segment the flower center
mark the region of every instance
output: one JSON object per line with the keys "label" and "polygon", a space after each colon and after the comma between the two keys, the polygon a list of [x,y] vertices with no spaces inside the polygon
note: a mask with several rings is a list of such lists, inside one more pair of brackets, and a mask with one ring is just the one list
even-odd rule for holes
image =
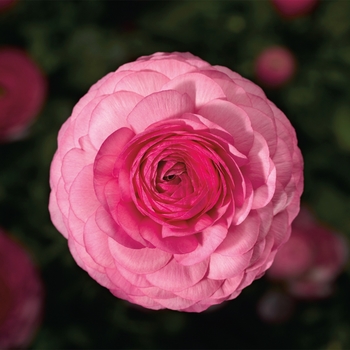
{"label": "flower center", "polygon": [[160,178],[165,181],[168,182],[173,180],[179,177],[184,173],[187,173],[187,171],[185,163],[181,162],[176,162],[169,160],[171,161],[169,161],[164,160],[159,162],[158,167],[158,179]]}

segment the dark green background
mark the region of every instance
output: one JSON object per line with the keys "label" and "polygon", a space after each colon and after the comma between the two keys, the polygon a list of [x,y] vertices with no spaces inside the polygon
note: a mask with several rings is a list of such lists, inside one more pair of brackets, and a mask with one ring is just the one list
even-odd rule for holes
{"label": "dark green background", "polygon": [[291,319],[283,324],[271,325],[263,323],[256,315],[257,300],[271,287],[264,278],[255,282],[236,299],[224,304],[217,309],[199,314],[189,314],[170,311],[147,311],[115,298],[76,265],[69,253],[66,241],[51,224],[47,208],[49,165],[56,148],[56,137],[61,124],[69,117],[72,107],[94,82],[123,63],[157,51],[189,51],[214,64],[224,65],[255,81],[253,66],[255,58],[265,47],[278,44],[290,47],[298,61],[297,73],[289,84],[277,90],[265,90],[268,97],[282,109],[296,128],[305,163],[305,191],[302,200],[311,207],[318,218],[349,238],[350,231],[350,1],[322,1],[311,15],[287,21],[280,17],[268,1],[100,1],[50,1],[18,0],[14,7],[0,15],[0,46],[11,45],[26,49],[46,74],[49,85],[47,101],[27,140],[0,145],[0,224],[28,247],[40,269],[46,287],[46,300],[43,322],[32,345],[32,349],[205,348],[264,349],[273,348],[350,349],[350,289],[349,268],[337,279],[335,295],[323,301],[299,302]]}

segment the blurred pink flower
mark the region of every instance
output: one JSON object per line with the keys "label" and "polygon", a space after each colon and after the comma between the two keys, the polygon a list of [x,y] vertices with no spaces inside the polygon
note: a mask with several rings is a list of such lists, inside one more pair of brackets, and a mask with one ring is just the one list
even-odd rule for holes
{"label": "blurred pink flower", "polygon": [[302,209],[299,215],[293,223],[291,237],[288,242],[283,245],[277,254],[273,264],[266,274],[270,279],[284,281],[290,294],[297,297],[304,298],[320,298],[329,296],[333,290],[333,282],[343,269],[347,259],[348,251],[347,245],[343,237],[326,228],[316,221],[306,209]]}
{"label": "blurred pink flower", "polygon": [[279,13],[283,16],[287,18],[293,18],[305,15],[311,12],[316,6],[318,2],[318,0],[271,0],[274,6]]}
{"label": "blurred pink flower", "polygon": [[257,307],[257,311],[258,315],[264,322],[271,323],[281,323],[285,322],[290,319],[294,311],[295,305],[295,301],[292,297],[285,293],[273,290],[270,290],[263,295],[258,302]]}
{"label": "blurred pink flower", "polygon": [[79,265],[116,296],[152,309],[168,308],[178,310],[198,312],[237,296],[243,288],[262,275],[270,265],[279,246],[289,238],[291,222],[299,211],[299,201],[303,186],[303,163],[294,130],[285,115],[269,100],[258,86],[225,67],[214,66],[189,53],[157,53],[126,64],[95,83],[75,107],[71,116],[61,128],[58,138],[58,148],[51,166],[51,183],[50,209],[52,221],[67,239],[72,254]]}
{"label": "blurred pink flower", "polygon": [[266,48],[264,51],[263,50],[257,58],[255,64],[255,71],[257,78],[264,86],[272,88],[276,88],[282,86],[290,80],[294,74],[296,69],[296,61],[294,55],[286,48],[279,46],[274,46]]}
{"label": "blurred pink flower", "polygon": [[0,12],[7,10],[13,6],[17,1],[18,0],[0,0]]}
{"label": "blurred pink flower", "polygon": [[0,349],[10,349],[27,347],[30,343],[40,323],[42,313],[43,295],[43,289],[41,280],[36,269],[26,251],[16,242],[0,230]]}
{"label": "blurred pink flower", "polygon": [[25,52],[16,48],[7,47],[0,49],[0,142],[4,142],[14,140],[23,137],[32,121],[38,114],[43,104],[46,93],[46,82],[41,71],[33,61],[29,58]]}

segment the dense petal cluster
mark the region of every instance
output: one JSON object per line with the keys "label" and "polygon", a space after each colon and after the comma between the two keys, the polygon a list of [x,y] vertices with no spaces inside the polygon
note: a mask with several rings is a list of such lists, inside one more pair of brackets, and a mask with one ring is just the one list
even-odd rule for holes
{"label": "dense petal cluster", "polygon": [[279,251],[276,256],[275,260],[267,274],[270,279],[285,282],[288,293],[294,296],[302,298],[320,298],[327,297],[333,292],[333,282],[343,269],[348,257],[348,249],[346,241],[340,234],[336,233],[319,223],[315,219],[306,208],[302,208],[298,216],[293,223],[291,236],[289,240]]}
{"label": "dense petal cluster", "polygon": [[50,209],[52,221],[60,232],[66,237],[72,254],[79,265],[116,296],[151,309],[165,308],[197,312],[205,310],[210,306],[235,297],[270,266],[278,249],[289,237],[291,223],[299,210],[299,201],[303,186],[302,161],[294,130],[285,116],[265,95],[259,87],[225,67],[211,65],[190,53],[158,53],[124,65],[98,81],[78,103],[59,132],[57,149],[51,167],[51,183]]}
{"label": "dense petal cluster", "polygon": [[5,142],[21,138],[26,132],[28,128],[41,109],[45,99],[46,93],[46,81],[41,71],[26,53],[16,48],[8,47],[0,49],[0,142]]}
{"label": "dense petal cluster", "polygon": [[42,282],[27,252],[17,243],[0,229],[0,349],[12,349],[27,348],[33,336],[39,325],[41,318],[43,302],[43,289]]}

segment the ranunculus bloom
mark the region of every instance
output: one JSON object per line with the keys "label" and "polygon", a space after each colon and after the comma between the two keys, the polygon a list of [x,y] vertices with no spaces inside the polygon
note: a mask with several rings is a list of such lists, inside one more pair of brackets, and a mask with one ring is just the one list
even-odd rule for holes
{"label": "ranunculus bloom", "polygon": [[189,53],[158,53],[124,65],[97,82],[79,102],[59,132],[58,147],[51,166],[51,185],[50,210],[53,223],[67,239],[72,254],[79,265],[116,296],[151,309],[165,308],[198,312],[225,300],[235,298],[243,288],[262,275],[270,265],[279,246],[289,238],[291,222],[299,211],[299,198],[303,188],[302,161],[294,130],[285,116],[265,95],[259,87],[225,67],[213,66]]}
{"label": "ranunculus bloom", "polygon": [[0,142],[15,140],[23,136],[32,122],[39,112],[43,104],[46,93],[46,82],[40,70],[34,62],[29,58],[25,52],[16,48],[7,47],[0,49]]}
{"label": "ranunculus bloom", "polygon": [[29,344],[40,323],[43,301],[43,289],[41,280],[36,269],[27,253],[21,246],[0,230],[0,348],[5,349],[26,348]]}
{"label": "ranunculus bloom", "polygon": [[267,48],[263,51],[260,54],[257,58],[255,64],[255,72],[258,79],[262,84],[268,87],[274,88],[279,87],[288,82],[292,77],[295,72],[296,68],[296,61],[293,54],[286,48],[279,46],[273,46]]}
{"label": "ranunculus bloom", "polygon": [[271,0],[274,6],[281,15],[287,18],[293,18],[305,15],[309,13],[314,9],[318,2],[318,0]]}
{"label": "ranunculus bloom", "polygon": [[288,292],[294,296],[304,298],[320,298],[329,296],[333,290],[333,283],[344,267],[347,257],[348,248],[345,241],[339,234],[335,233],[319,224],[304,207],[299,215],[293,223],[291,236],[288,242],[279,250],[271,267],[267,272],[267,276],[271,279],[285,282]]}

